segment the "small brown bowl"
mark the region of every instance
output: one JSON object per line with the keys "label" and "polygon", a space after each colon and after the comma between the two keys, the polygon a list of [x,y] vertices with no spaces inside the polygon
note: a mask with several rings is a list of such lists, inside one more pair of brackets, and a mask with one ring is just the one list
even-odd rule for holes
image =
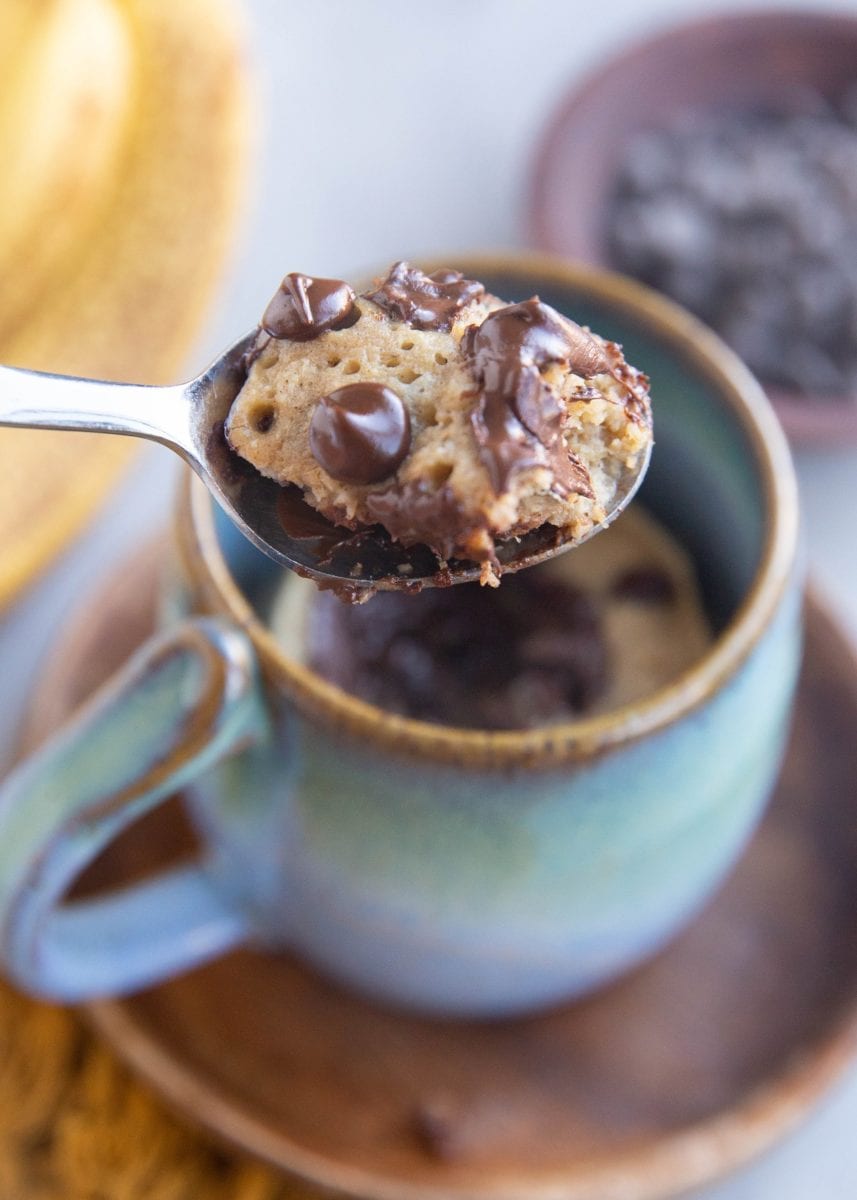
{"label": "small brown bowl", "polygon": [[[642,130],[664,125],[680,111],[714,106],[753,107],[783,99],[795,88],[806,87],[833,99],[857,80],[857,16],[793,11],[763,11],[746,14],[720,15],[676,26],[626,48],[575,84],[552,115],[537,150],[529,200],[529,239],[540,249],[598,266],[612,266],[607,247],[607,216],[615,177],[630,141]],[[767,391],[789,433],[796,442],[830,443],[857,440],[857,397],[802,396],[770,387]]]}

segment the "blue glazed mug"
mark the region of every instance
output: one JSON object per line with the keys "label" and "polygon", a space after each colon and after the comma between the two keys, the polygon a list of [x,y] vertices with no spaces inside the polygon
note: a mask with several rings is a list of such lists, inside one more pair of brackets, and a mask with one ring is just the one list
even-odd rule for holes
{"label": "blue glazed mug", "polygon": [[[386,713],[340,690],[285,654],[259,615],[281,574],[219,518],[201,484],[186,480],[177,518],[180,583],[169,590],[173,608],[188,614],[151,643],[53,740],[9,777],[0,795],[0,951],[6,972],[26,990],[67,1001],[141,988],[249,941],[296,951],[333,978],[386,1001],[441,1014],[496,1015],[525,1011],[585,993],[656,951],[696,913],[732,866],[763,812],[784,746],[799,657],[800,589],[796,568],[797,513],[794,475],[781,430],[758,386],[731,353],[684,312],[630,281],[544,258],[470,259],[458,265],[510,300],[534,294],[616,339],[652,377],[657,445],[640,501],[687,547],[696,562],[717,640],[704,657],[674,683],[638,703],[604,716],[536,730],[494,733],[437,726]],[[182,789],[204,847],[200,859],[94,900],[63,899],[82,870],[119,832],[178,788]]]}

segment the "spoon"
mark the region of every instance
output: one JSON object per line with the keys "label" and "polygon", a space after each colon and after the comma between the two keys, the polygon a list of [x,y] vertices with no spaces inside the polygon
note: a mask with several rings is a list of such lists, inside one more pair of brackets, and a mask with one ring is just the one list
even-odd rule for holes
{"label": "spoon", "polygon": [[[156,441],[178,453],[202,480],[229,517],[251,542],[275,561],[354,601],[376,590],[410,590],[477,580],[481,572],[478,563],[454,560],[444,565],[426,545],[403,548],[378,526],[355,533],[335,526],[306,504],[298,487],[281,488],[232,452],[224,435],[224,421],[245,378],[244,357],[255,337],[255,330],[227,350],[205,373],[185,384],[162,387],[89,380],[0,366],[0,425],[131,435]],[[620,479],[612,507],[605,520],[578,539],[565,538],[554,526],[545,526],[497,545],[497,556],[504,571],[515,571],[548,559],[607,527],[631,500],[646,473],[649,453]]]}

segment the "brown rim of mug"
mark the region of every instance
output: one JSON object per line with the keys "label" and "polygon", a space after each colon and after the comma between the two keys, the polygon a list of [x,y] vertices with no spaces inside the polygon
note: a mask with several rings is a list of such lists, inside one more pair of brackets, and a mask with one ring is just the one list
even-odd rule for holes
{"label": "brown rim of mug", "polygon": [[729,679],[759,641],[777,607],[792,574],[797,542],[798,512],[796,481],[785,437],[759,384],[734,354],[702,324],[669,300],[627,277],[535,254],[450,255],[450,259],[478,278],[480,271],[522,276],[584,291],[642,323],[660,340],[677,349],[723,396],[747,436],[762,478],[766,526],[762,556],[751,586],[734,616],[703,657],[677,679],[641,701],[598,716],[532,730],[493,732],[442,726],[386,712],[328,683],[308,668],[288,658],[246,600],[229,572],[216,536],[211,499],[203,485],[188,473],[182,491],[178,523],[179,546],[185,568],[206,609],[227,615],[247,632],[257,649],[266,679],[285,689],[298,710],[335,728],[389,750],[428,761],[477,768],[552,768],[589,759],[662,729],[698,707]]}

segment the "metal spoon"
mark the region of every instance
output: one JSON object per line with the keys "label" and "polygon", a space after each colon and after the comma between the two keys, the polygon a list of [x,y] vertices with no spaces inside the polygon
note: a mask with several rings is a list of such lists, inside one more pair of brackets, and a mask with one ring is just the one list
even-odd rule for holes
{"label": "metal spoon", "polygon": [[[299,488],[282,488],[232,453],[224,436],[224,421],[245,377],[244,356],[255,336],[255,331],[227,350],[205,373],[186,384],[157,387],[74,378],[0,366],[0,425],[132,435],[157,441],[178,453],[200,478],[238,528],[268,557],[354,600],[374,590],[407,590],[477,580],[481,571],[477,563],[458,561],[442,564],[427,546],[402,548],[377,526],[355,534],[333,525],[304,502]],[[578,543],[547,525],[498,546],[498,557],[504,570],[513,571],[536,564]],[[608,519],[593,528],[586,537],[605,528],[627,506],[641,482],[650,461],[648,454],[620,480]]]}

